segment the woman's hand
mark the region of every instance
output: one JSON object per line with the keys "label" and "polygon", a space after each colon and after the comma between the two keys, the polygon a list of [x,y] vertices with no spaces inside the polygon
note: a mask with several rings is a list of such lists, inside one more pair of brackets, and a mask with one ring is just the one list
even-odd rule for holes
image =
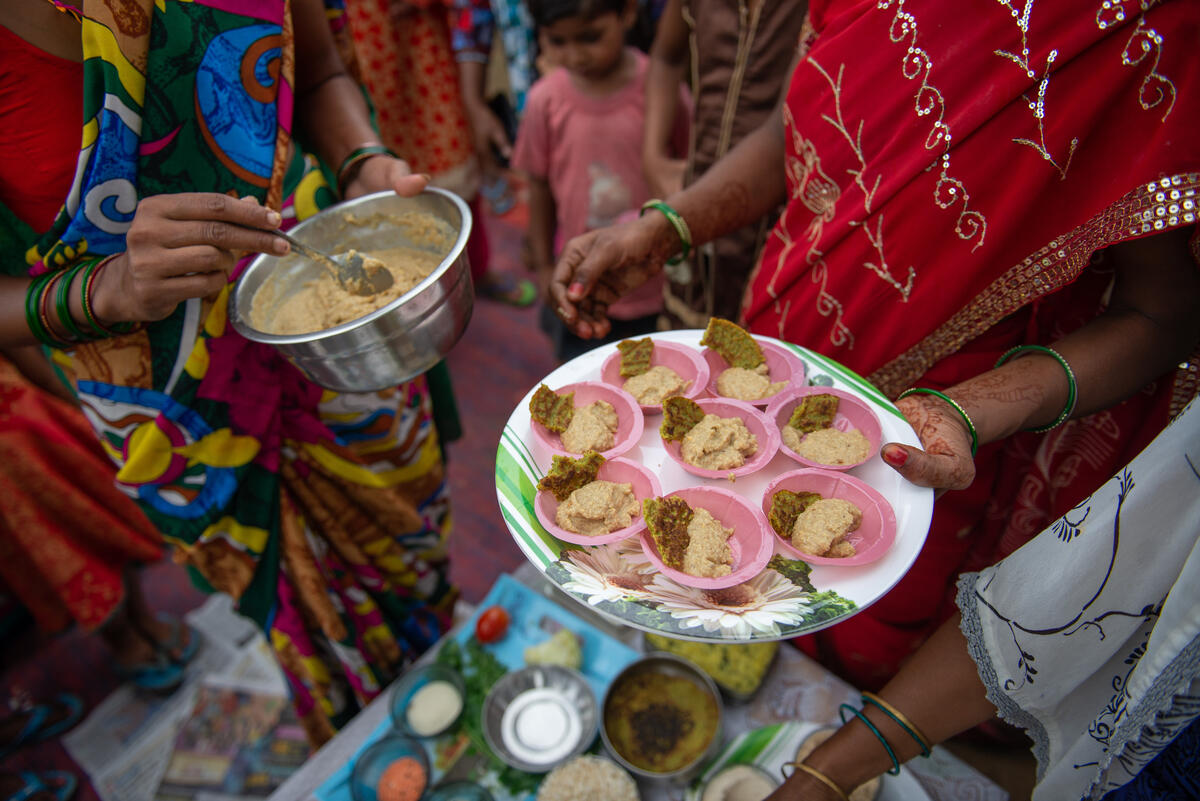
{"label": "woman's hand", "polygon": [[903,398],[895,404],[905,416],[919,437],[924,450],[898,443],[886,443],[881,450],[882,459],[913,484],[934,488],[940,492],[951,489],[963,489],[970,485],[975,476],[975,467],[971,451],[970,433],[958,412],[944,401],[935,396],[920,394]]}
{"label": "woman's hand", "polygon": [[421,174],[413,174],[411,168],[404,160],[381,154],[361,161],[361,166],[351,180],[347,182],[344,188],[344,199],[350,199],[377,192],[391,190],[402,196],[413,196],[419,194],[429,184],[430,176]]}
{"label": "woman's hand", "polygon": [[606,313],[609,305],[659,272],[671,252],[670,240],[665,234],[675,235],[665,217],[656,213],[630,222],[589,232],[571,240],[561,254],[552,274],[549,289],[550,303],[560,318],[575,334],[583,338],[604,337],[612,328]]}
{"label": "woman's hand", "polygon": [[93,310],[103,323],[150,322],[167,318],[181,301],[216,294],[224,287],[237,260],[243,252],[287,253],[287,243],[269,233],[280,225],[280,214],[251,200],[238,200],[219,193],[184,193],[146,197],[140,201],[126,239],[126,251],[115,258],[98,274],[93,292]]}

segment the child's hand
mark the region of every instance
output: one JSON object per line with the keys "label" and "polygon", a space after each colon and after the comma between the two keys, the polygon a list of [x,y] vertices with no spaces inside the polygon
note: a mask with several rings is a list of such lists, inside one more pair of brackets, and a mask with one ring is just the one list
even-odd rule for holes
{"label": "child's hand", "polygon": [[475,152],[485,175],[490,175],[498,171],[500,166],[493,154],[493,148],[504,160],[511,159],[512,147],[503,124],[490,107],[481,101],[473,101],[465,104]]}

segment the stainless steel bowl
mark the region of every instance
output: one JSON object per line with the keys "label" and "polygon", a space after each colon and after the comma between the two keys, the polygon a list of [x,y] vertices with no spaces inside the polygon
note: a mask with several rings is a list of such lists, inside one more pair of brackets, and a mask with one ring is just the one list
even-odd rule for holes
{"label": "stainless steel bowl", "polygon": [[250,324],[250,308],[255,294],[273,273],[297,289],[326,269],[317,263],[292,255],[281,258],[263,254],[252,260],[234,287],[229,299],[229,318],[236,331],[248,339],[272,345],[318,385],[343,392],[368,392],[387,388],[421,375],[444,357],[459,340],[471,316],[474,295],[465,248],[472,223],[471,211],[459,197],[442,189],[428,188],[416,197],[401,197],[391,192],[374,193],[324,210],[289,231],[297,239],[328,252],[343,252],[350,248],[367,251],[403,246],[421,247],[407,238],[402,228],[378,222],[348,228],[342,212],[376,218],[420,210],[448,223],[458,232],[454,245],[431,274],[409,292],[363,317],[332,328],[305,334],[281,335],[262,332]]}
{"label": "stainless steel bowl", "polygon": [[532,665],[500,677],[485,698],[482,709],[482,727],[488,746],[507,764],[527,773],[543,773],[583,753],[594,742],[598,720],[598,706],[595,696],[586,680],[576,671],[557,665]]}
{"label": "stainless steel bowl", "polygon": [[[713,680],[693,663],[686,659],[666,652],[656,652],[641,658],[624,668],[612,681],[603,701],[600,725],[601,735],[606,749],[616,762],[636,776],[656,780],[663,780],[674,784],[685,785],[698,776],[704,767],[720,750],[722,738],[721,734],[724,709],[720,694]],[[717,714],[716,728],[705,750],[691,762],[675,770],[667,772],[655,772],[634,765],[614,747],[607,730],[606,719],[614,691],[618,691],[623,679],[643,672],[650,672],[687,678],[701,687],[710,695],[716,706]]]}

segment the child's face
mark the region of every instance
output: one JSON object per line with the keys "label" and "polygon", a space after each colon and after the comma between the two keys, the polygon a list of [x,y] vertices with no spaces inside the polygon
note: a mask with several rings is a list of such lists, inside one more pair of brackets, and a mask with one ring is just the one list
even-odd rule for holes
{"label": "child's face", "polygon": [[589,19],[578,16],[563,18],[543,28],[543,42],[549,51],[547,55],[555,64],[563,66],[571,73],[588,80],[599,80],[605,78],[619,66],[624,48],[626,31],[628,27],[627,14],[606,12]]}

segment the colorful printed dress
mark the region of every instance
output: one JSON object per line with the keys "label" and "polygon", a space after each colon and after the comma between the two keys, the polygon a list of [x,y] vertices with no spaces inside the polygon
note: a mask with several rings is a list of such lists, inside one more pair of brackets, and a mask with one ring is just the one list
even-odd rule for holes
{"label": "colorful printed dress", "polygon": [[[299,715],[313,743],[321,743],[436,639],[447,623],[455,594],[445,577],[449,508],[439,443],[424,379],[374,394],[338,394],[313,385],[271,349],[237,337],[226,321],[227,289],[216,297],[184,303],[168,318],[131,334],[53,354],[56,363],[73,379],[85,413],[117,468],[117,485],[137,501],[202,586],[236,597],[240,611],[262,625],[288,678]],[[6,210],[0,222],[0,254],[7,274],[39,274],[85,258],[120,252],[139,198],[188,190],[255,196],[299,220],[333,199],[321,175],[291,146],[293,53],[290,14],[283,0],[236,4],[218,0],[163,4],[145,0],[122,4],[119,17],[105,1],[83,3],[84,103],[82,146],[70,195],[50,230],[38,236]]]}

